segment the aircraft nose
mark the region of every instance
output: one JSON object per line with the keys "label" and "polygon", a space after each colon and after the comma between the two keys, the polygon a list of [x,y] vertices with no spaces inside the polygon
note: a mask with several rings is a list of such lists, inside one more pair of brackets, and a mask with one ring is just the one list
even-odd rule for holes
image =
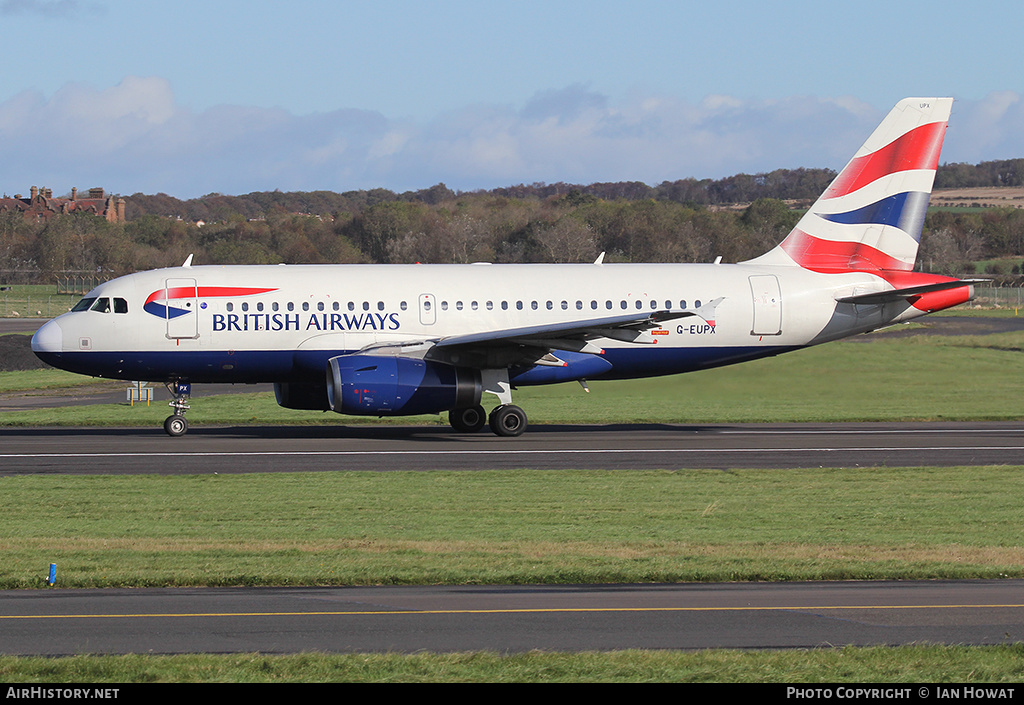
{"label": "aircraft nose", "polygon": [[32,350],[42,359],[42,355],[49,354],[58,354],[62,352],[63,342],[63,333],[58,323],[51,320],[38,329],[32,338],[31,343]]}

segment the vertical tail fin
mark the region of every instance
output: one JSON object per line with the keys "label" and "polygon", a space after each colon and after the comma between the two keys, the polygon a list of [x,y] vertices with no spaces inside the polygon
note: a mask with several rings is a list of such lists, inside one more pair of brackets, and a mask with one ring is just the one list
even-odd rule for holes
{"label": "vertical tail fin", "polygon": [[780,245],[749,263],[796,265],[819,272],[877,271],[908,271],[913,269],[925,216],[952,103],[952,98],[907,98],[897,104]]}

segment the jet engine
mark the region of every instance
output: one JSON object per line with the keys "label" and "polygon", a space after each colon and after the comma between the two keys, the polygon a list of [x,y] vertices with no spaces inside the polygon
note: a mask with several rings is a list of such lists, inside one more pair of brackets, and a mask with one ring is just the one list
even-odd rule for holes
{"label": "jet engine", "polygon": [[275,394],[278,405],[285,408],[301,410],[320,410],[325,411],[330,410],[327,388],[325,383],[283,382],[274,384]]}
{"label": "jet engine", "polygon": [[460,408],[479,406],[482,390],[480,371],[428,360],[390,355],[355,354],[334,357],[328,360],[327,375],[327,396],[332,410],[338,413],[357,415],[407,415],[433,413]]}

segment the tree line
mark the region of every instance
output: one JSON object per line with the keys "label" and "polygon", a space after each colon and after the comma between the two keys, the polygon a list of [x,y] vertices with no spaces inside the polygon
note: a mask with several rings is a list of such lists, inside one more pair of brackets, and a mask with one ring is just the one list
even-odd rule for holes
{"label": "tree line", "polygon": [[[191,253],[196,264],[346,263],[588,262],[604,251],[607,262],[678,262],[743,261],[767,251],[788,234],[808,205],[836,174],[830,171],[801,169],[732,177],[712,182],[684,180],[654,187],[633,183],[583,185],[539,184],[457,194],[441,184],[422,191],[398,194],[382,189],[355,192],[261,193],[235,197],[215,194],[185,202],[164,195],[128,197],[128,220],[116,224],[86,214],[69,214],[32,222],[15,213],[0,213],[0,283],[48,283],[68,272],[93,274],[105,279],[140,270],[179,265]],[[1024,209],[995,208],[982,211],[930,210],[918,260],[922,268],[946,274],[973,274],[973,261],[1024,255]],[[978,166],[976,170],[1009,181],[1024,160],[1012,160],[997,167]],[[738,201],[750,204],[736,209],[720,206]],[[968,171],[954,164],[956,174]]]}

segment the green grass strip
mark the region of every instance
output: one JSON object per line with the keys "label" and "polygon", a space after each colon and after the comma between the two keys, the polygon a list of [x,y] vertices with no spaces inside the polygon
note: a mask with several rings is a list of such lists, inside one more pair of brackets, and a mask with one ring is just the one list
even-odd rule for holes
{"label": "green grass strip", "polygon": [[58,587],[234,585],[498,584],[873,579],[991,578],[1024,576],[1024,550],[1019,533],[1024,476],[1020,467],[700,471],[517,471],[351,473],[347,472],[184,476],[17,476],[0,478],[5,510],[0,518],[0,588],[43,587],[48,564],[58,564]]}
{"label": "green grass strip", "polygon": [[461,682],[509,683],[656,682],[697,683],[822,683],[905,684],[917,696],[915,684],[929,683],[934,698],[937,683],[955,684],[963,698],[964,686],[1003,684],[1016,688],[1024,676],[1024,648],[1020,645],[985,647],[918,645],[914,646],[771,651],[710,650],[693,652],[643,651],[502,654],[491,652],[435,654],[303,654],[280,656],[257,654],[158,656],[76,656],[64,658],[0,658],[0,680],[15,683],[163,683],[186,682],[273,683],[377,682],[382,683]]}

